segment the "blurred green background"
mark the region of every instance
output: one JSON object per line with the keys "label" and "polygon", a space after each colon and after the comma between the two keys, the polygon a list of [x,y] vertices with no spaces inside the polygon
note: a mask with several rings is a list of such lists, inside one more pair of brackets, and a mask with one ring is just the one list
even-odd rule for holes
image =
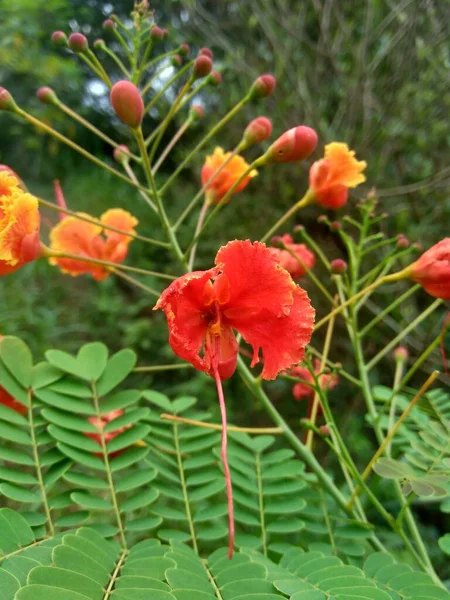
{"label": "blurred green background", "polygon": [[[158,25],[170,28],[170,36],[156,47],[162,53],[187,40],[195,53],[202,45],[213,48],[216,68],[223,73],[223,84],[217,88],[207,87],[197,100],[206,107],[206,117],[185,135],[158,174],[161,183],[190,148],[242,97],[258,74],[271,71],[279,82],[274,97],[247,106],[190,164],[164,198],[170,215],[178,215],[199,188],[199,173],[204,157],[217,143],[228,149],[236,145],[248,120],[267,114],[274,122],[275,135],[302,122],[317,129],[321,142],[313,158],[320,157],[324,144],[332,140],[347,141],[368,164],[366,184],[357,189],[352,204],[375,186],[382,208],[390,214],[382,226],[388,236],[399,232],[427,247],[448,234],[450,169],[448,165],[450,91],[449,87],[450,47],[448,43],[449,2],[426,0],[398,1],[386,0],[341,1],[315,0],[296,2],[291,0],[189,1],[166,0],[152,4]],[[126,22],[133,6],[130,0],[115,2],[60,0],[0,0],[0,85],[9,89],[19,104],[96,155],[113,164],[111,149],[56,109],[37,102],[34,92],[43,84],[54,88],[61,100],[119,142],[131,143],[128,133],[111,112],[107,90],[70,51],[54,49],[49,38],[55,29],[84,32],[91,42],[103,36],[111,48],[121,53],[112,35],[102,32],[102,23],[113,11]],[[163,317],[152,312],[152,300],[124,282],[110,278],[99,285],[87,276],[73,279],[39,261],[0,282],[0,332],[22,336],[39,358],[49,346],[74,351],[85,341],[101,340],[113,350],[129,345],[138,352],[141,364],[173,362]],[[36,194],[53,200],[52,179],[60,179],[70,208],[87,211],[98,217],[108,207],[124,207],[140,217],[139,233],[160,238],[159,223],[136,192],[54,140],[6,112],[0,115],[0,162],[10,165]],[[234,237],[258,238],[307,188],[307,165],[293,164],[267,169],[224,209],[199,248],[198,267],[210,265],[219,245]],[[422,294],[376,328],[368,352],[381,346],[429,304],[429,298]],[[203,376],[195,377],[186,369],[178,374],[147,376],[147,384],[214,395]],[[134,241],[130,248],[129,263],[169,272],[175,267],[165,252]],[[344,256],[337,238],[316,221],[319,211],[311,207],[298,218],[332,258]],[[408,337],[407,344],[414,356],[440,331],[442,313]],[[145,126],[149,134],[169,109],[169,95],[160,102]],[[351,357],[342,357],[348,342],[337,330],[333,358],[351,362]],[[195,212],[180,233],[183,244],[188,242],[196,216]],[[112,61],[99,53],[112,78],[121,78]],[[56,214],[44,212],[43,236],[44,240]],[[168,141],[187,115],[180,113],[166,137]],[[384,383],[391,383],[393,367],[376,374]],[[280,397],[289,389],[281,381],[278,385]],[[368,312],[379,310],[374,301]]]}

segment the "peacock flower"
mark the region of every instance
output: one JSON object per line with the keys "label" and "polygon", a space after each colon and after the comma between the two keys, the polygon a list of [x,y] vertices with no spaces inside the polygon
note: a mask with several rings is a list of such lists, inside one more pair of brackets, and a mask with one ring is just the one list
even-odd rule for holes
{"label": "peacock flower", "polygon": [[[123,410],[118,409],[102,414],[100,418],[96,417],[89,417],[88,421],[97,429],[97,433],[89,432],[84,432],[85,435],[97,443],[101,448],[102,444],[102,431],[103,433],[103,437],[107,450],[108,443],[131,426],[132,425],[118,427],[118,428],[111,431],[104,432],[105,427],[111,422],[119,418],[124,414]],[[123,450],[115,452],[108,453],[111,458],[120,454]],[[94,454],[101,456],[101,452]]]}
{"label": "peacock flower", "polygon": [[427,293],[434,297],[446,300],[450,300],[450,238],[445,238],[423,253],[421,257],[406,269],[409,278],[422,286]]}
{"label": "peacock flower", "polygon": [[[299,382],[294,385],[292,390],[294,398],[298,401],[310,398],[314,395],[314,389],[315,383],[314,378],[309,369],[305,366],[301,365],[294,367],[289,371],[289,375],[304,380],[303,382]],[[319,379],[320,387],[324,390],[332,390],[339,382],[339,377],[335,374],[325,374],[327,373],[321,375]],[[321,364],[319,359],[315,359],[313,362],[314,373],[319,376]]]}
{"label": "peacock flower", "polygon": [[36,259],[40,254],[40,243],[39,239],[40,217],[38,207],[38,200],[33,196],[22,189],[20,180],[13,175],[11,171],[5,169],[0,171],[0,275],[5,275],[15,271],[26,263]]}
{"label": "peacock flower", "polygon": [[347,201],[349,188],[353,188],[364,182],[366,178],[362,173],[368,164],[364,161],[358,161],[355,157],[355,152],[349,149],[346,143],[333,142],[325,146],[325,157],[318,161],[314,162],[310,170],[309,181],[310,179],[310,187],[314,195],[314,202],[326,208],[332,209],[336,209],[345,205]]}
{"label": "peacock flower", "polygon": [[286,234],[276,239],[283,244],[284,248],[271,248],[271,252],[281,266],[289,272],[293,279],[299,278],[306,274],[308,270],[312,269],[315,264],[316,260],[314,253],[308,249],[306,245],[302,244],[296,244],[293,239],[289,234]]}
{"label": "peacock flower", "polygon": [[[239,155],[233,156],[231,152],[226,152],[220,147],[216,147],[212,155],[207,156],[201,172],[201,178],[202,186],[208,184],[206,188],[206,197],[209,204],[218,204],[231,188],[249,168],[249,164]],[[247,186],[251,179],[257,175],[257,170],[251,170],[242,180],[233,191],[233,195],[243,190]],[[219,173],[215,176],[219,169],[221,169]]]}
{"label": "peacock flower", "polygon": [[[70,216],[61,220],[50,232],[50,264],[59,266],[62,272],[75,276],[83,274],[91,274],[93,278],[99,281],[105,279],[110,273],[111,267],[96,264],[74,258],[51,256],[51,252],[68,254],[120,264],[125,260],[132,237],[124,233],[119,233],[102,227],[102,225],[116,228],[131,234],[135,233],[134,227],[139,223],[133,215],[121,209],[110,209],[101,216],[99,225]],[[93,218],[83,213],[77,213],[81,216]]]}

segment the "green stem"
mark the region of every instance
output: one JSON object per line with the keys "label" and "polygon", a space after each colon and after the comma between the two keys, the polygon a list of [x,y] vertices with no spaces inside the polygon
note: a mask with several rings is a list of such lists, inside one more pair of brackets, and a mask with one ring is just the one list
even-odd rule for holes
{"label": "green stem", "polygon": [[117,28],[113,28],[113,32],[115,36],[121,45],[124,50],[127,57],[131,65],[133,62],[133,57],[128,46],[128,45],[123,37],[120,33]]}
{"label": "green stem", "polygon": [[164,208],[161,197],[156,187],[155,181],[152,173],[150,160],[147,153],[141,127],[139,127],[135,132],[136,137],[143,160],[145,172],[151,188],[154,198],[156,202],[159,215],[173,252],[179,261],[184,270],[187,269],[187,262],[182,252],[175,234],[173,231]]}
{"label": "green stem", "polygon": [[105,45],[103,49],[103,50],[116,64],[128,80],[129,78],[130,80],[130,73],[124,65],[123,63],[118,56]]}
{"label": "green stem", "polygon": [[[106,442],[105,439],[103,427],[99,427],[99,436],[108,484],[110,489],[110,494],[116,519],[123,551],[127,549],[127,544],[122,520],[116,494],[112,473],[110,466]],[[101,413],[99,400],[94,382],[93,381],[91,386],[92,392],[92,396],[97,419],[99,423],[102,423],[102,413]]]}
{"label": "green stem", "polygon": [[398,344],[410,331],[414,329],[437,308],[444,302],[440,299],[436,299],[430,306],[411,322],[390,342],[376,355],[365,365],[368,372],[389,352],[398,345]]}
{"label": "green stem", "polygon": [[[193,66],[193,60],[185,65],[178,71],[175,74],[163,87],[146,106],[144,111],[145,115],[159,100],[173,84],[176,81],[187,71]],[[152,79],[150,83],[152,83]]]}
{"label": "green stem", "polygon": [[107,87],[111,88],[111,83],[107,77],[105,80],[105,77],[102,71],[97,68],[95,64],[93,64],[91,60],[86,55],[82,53],[78,53],[79,58],[84,61],[91,70],[92,70]]}
{"label": "green stem", "polygon": [[162,152],[158,159],[155,163],[152,169],[153,174],[155,174],[167,156],[173,148],[192,124],[192,119],[188,117],[188,118],[181,126],[170,141]]}
{"label": "green stem", "polygon": [[135,367],[132,372],[154,372],[170,370],[175,370],[188,368],[192,368],[192,365],[189,363],[182,363],[178,364],[158,365]]}
{"label": "green stem", "polygon": [[175,448],[176,452],[178,469],[185,506],[186,515],[189,525],[192,543],[194,551],[198,554],[198,548],[194,525],[190,506],[189,499],[182,460],[179,440],[178,427],[179,427],[177,423],[173,421],[173,431]]}
{"label": "green stem", "polygon": [[184,168],[198,153],[213,136],[217,133],[251,100],[251,95],[247,94],[244,98],[233,107],[208,133],[196,146],[180,164],[178,167],[159,190],[160,194],[163,194],[174,181],[178,175]]}
{"label": "green stem", "polygon": [[38,480],[42,501],[44,507],[48,529],[51,536],[55,536],[55,530],[51,514],[41,467],[39,457],[39,453],[35,429],[33,410],[32,394],[31,390],[28,390],[28,401],[29,399],[28,417],[29,427],[32,444],[34,464],[35,464],[36,474]]}
{"label": "green stem", "polygon": [[[393,389],[396,390],[403,375],[405,364],[405,359],[396,359],[396,365],[395,372],[394,376]],[[390,432],[393,428],[395,420],[396,410],[396,405],[397,397],[395,393],[391,396],[390,404],[388,426],[387,431]],[[391,442],[390,440],[386,448],[386,453],[389,458],[391,455]]]}
{"label": "green stem", "polygon": [[112,84],[109,77],[104,68],[97,57],[92,51],[93,50],[88,49],[87,52],[93,64],[97,67],[99,71],[103,74],[104,80],[108,87],[111,88]]}
{"label": "green stem", "polygon": [[112,574],[107,587],[105,590],[105,593],[102,600],[109,600],[112,594],[121,570],[128,555],[128,551],[126,548],[122,553]]}
{"label": "green stem", "polygon": [[[138,184],[138,180],[131,166],[128,161],[123,161],[122,165],[124,169],[132,181]],[[158,213],[158,209],[154,203],[150,198],[146,192],[139,190],[140,195],[143,197],[149,207],[156,213]]]}
{"label": "green stem", "polygon": [[257,451],[255,459],[256,473],[258,492],[258,499],[260,520],[261,530],[261,541],[263,550],[263,554],[267,557],[267,535],[265,522],[264,503],[264,499],[262,481],[261,458],[261,453]]}
{"label": "green stem", "polygon": [[159,298],[160,292],[157,291],[142,283],[138,280],[130,276],[125,274],[125,273],[115,269],[110,270],[117,276],[125,280],[135,286],[152,295]]}
{"label": "green stem", "polygon": [[421,286],[418,284],[410,288],[395,300],[391,303],[373,319],[363,328],[359,331],[358,335],[362,338],[379,322],[384,319],[384,317],[398,306],[404,302],[408,297],[416,292]]}
{"label": "green stem", "polygon": [[297,202],[281,217],[277,221],[261,239],[260,241],[264,242],[272,237],[277,230],[297,212],[297,211],[310,204],[314,201],[314,194],[312,190],[308,189],[304,196]]}
{"label": "green stem", "polygon": [[330,263],[320,247],[308,234],[305,228],[304,227],[297,229],[300,235],[309,247],[310,246],[320,259],[328,271],[332,270],[331,269]]}
{"label": "green stem", "polygon": [[[204,202],[200,211],[194,235],[194,239],[199,236],[203,226],[209,206],[208,198],[205,198]],[[189,258],[188,263],[188,271],[192,271],[193,269],[196,254],[197,244],[195,243],[192,247]]]}

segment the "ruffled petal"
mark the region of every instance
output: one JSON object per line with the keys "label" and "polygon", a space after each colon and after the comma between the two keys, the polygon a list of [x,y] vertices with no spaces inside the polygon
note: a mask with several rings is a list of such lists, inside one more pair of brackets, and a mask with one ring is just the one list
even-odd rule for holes
{"label": "ruffled petal", "polygon": [[[107,240],[103,250],[102,259],[119,264],[125,260],[128,252],[128,247],[133,238],[129,236],[105,229],[104,234]],[[101,216],[101,222],[105,224],[135,234],[134,227],[138,224],[138,220],[128,212],[121,209],[110,209]]]}
{"label": "ruffled petal", "polygon": [[305,352],[305,346],[309,343],[313,330],[315,311],[311,305],[309,298],[305,290],[296,286],[293,295],[294,301],[287,314],[277,316],[271,311],[264,309],[256,319],[243,319],[239,322],[235,322],[233,326],[253,348],[253,358],[251,367],[259,362],[259,351],[262,350],[264,365],[262,373],[262,378],[270,380],[275,378],[279,372],[288,368],[302,360]]}
{"label": "ruffled petal", "polygon": [[39,231],[40,221],[37,199],[31,195],[18,190],[7,196],[3,196],[1,200],[0,241],[0,260],[4,260],[11,266],[15,266],[23,261],[21,249],[24,238]]}
{"label": "ruffled petal", "polygon": [[211,269],[207,271],[192,272],[177,279],[163,292],[155,307],[164,310],[167,319],[169,332],[169,344],[176,355],[189,362],[196,368],[207,373],[210,367],[209,360],[205,360],[200,354],[203,348],[206,334],[210,320],[206,316],[212,292],[211,280],[217,273],[217,269]]}

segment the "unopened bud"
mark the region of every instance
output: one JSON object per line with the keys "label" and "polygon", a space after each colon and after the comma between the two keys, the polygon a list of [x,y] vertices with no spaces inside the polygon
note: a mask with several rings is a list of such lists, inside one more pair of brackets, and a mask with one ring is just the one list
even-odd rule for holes
{"label": "unopened bud", "polygon": [[171,62],[172,66],[177,67],[181,66],[182,62],[182,57],[178,54],[176,54],[171,57]]}
{"label": "unopened bud", "polygon": [[259,98],[266,97],[270,95],[274,92],[276,85],[276,81],[275,77],[269,74],[263,74],[256,79],[250,91],[251,98]]}
{"label": "unopened bud", "polygon": [[409,357],[409,353],[407,349],[402,346],[398,346],[393,352],[394,359],[399,362],[405,362],[407,361]]}
{"label": "unopened bud", "polygon": [[283,242],[283,237],[279,235],[275,235],[277,236],[273,236],[270,241],[271,245],[277,247],[281,247],[284,245]]}
{"label": "unopened bud", "polygon": [[423,247],[421,243],[417,242],[414,242],[412,246],[415,250],[420,251],[424,250],[423,249]]}
{"label": "unopened bud", "polygon": [[128,147],[125,145],[119,145],[114,149],[113,154],[114,159],[117,163],[121,164],[125,163],[129,161],[129,155],[130,151]]}
{"label": "unopened bud", "polygon": [[347,269],[347,264],[344,260],[340,259],[333,259],[330,264],[331,272],[334,274],[340,274],[344,273]]}
{"label": "unopened bud", "polygon": [[298,224],[299,225],[295,225],[293,229],[294,233],[301,232],[303,232],[305,229],[304,225]]}
{"label": "unopened bud", "polygon": [[327,425],[323,425],[319,427],[320,434],[324,436],[329,436],[330,434],[330,430],[328,426]]}
{"label": "unopened bud", "polygon": [[298,126],[287,131],[283,134],[270,146],[265,155],[266,159],[270,162],[291,162],[300,161],[308,158],[317,146],[318,138],[316,133],[312,128],[305,126]]}
{"label": "unopened bud", "polygon": [[342,224],[338,221],[332,221],[329,225],[331,231],[338,231],[342,229]]}
{"label": "unopened bud", "polygon": [[398,234],[397,237],[397,247],[401,249],[405,249],[409,247],[410,246],[410,242],[409,241],[404,234]]}
{"label": "unopened bud", "polygon": [[133,128],[137,128],[142,123],[144,112],[144,103],[137,86],[126,80],[122,80],[113,85],[110,95],[111,104],[115,112],[121,121]]}
{"label": "unopened bud", "polygon": [[68,45],[68,41],[67,37],[65,33],[61,31],[56,31],[52,33],[51,38],[52,43],[56,46],[61,47],[67,47]]}
{"label": "unopened bud", "polygon": [[169,29],[165,28],[163,30],[162,28],[163,38],[164,38],[168,37],[170,34]]}
{"label": "unopened bud", "polygon": [[201,105],[195,104],[196,105],[192,105],[190,109],[189,114],[190,119],[194,122],[199,120],[203,117],[205,112],[203,107]]}
{"label": "unopened bud", "polygon": [[42,87],[37,90],[36,96],[42,103],[55,105],[58,104],[58,100],[57,96],[53,90],[49,87]]}
{"label": "unopened bud", "polygon": [[88,42],[87,37],[80,33],[73,33],[69,36],[68,43],[71,50],[76,53],[82,53],[88,50]]}
{"label": "unopened bud", "polygon": [[106,31],[113,31],[116,27],[116,25],[112,19],[108,19],[103,22],[103,30]]}
{"label": "unopened bud", "polygon": [[95,50],[105,50],[106,48],[106,44],[104,40],[100,38],[94,41],[93,46]]}
{"label": "unopened bud", "polygon": [[212,60],[208,57],[204,55],[199,55],[196,59],[193,66],[193,78],[198,79],[203,78],[210,74],[213,65]]}
{"label": "unopened bud", "polygon": [[208,57],[212,60],[213,58],[213,53],[211,49],[206,47],[202,47],[199,51],[199,52],[200,55],[204,55]]}
{"label": "unopened bud", "polygon": [[12,96],[9,91],[2,87],[0,87],[0,110],[15,112],[18,108]]}
{"label": "unopened bud", "polygon": [[325,224],[328,223],[328,217],[325,215],[321,215],[317,218],[317,222],[321,224]]}
{"label": "unopened bud", "polygon": [[151,30],[150,32],[150,36],[152,40],[158,41],[162,40],[164,36],[164,32],[163,31],[159,26],[155,25],[154,25]]}
{"label": "unopened bud", "polygon": [[221,73],[215,70],[214,70],[209,74],[207,82],[212,85],[217,86],[222,82],[222,77]]}
{"label": "unopened bud", "polygon": [[187,56],[188,55],[190,51],[190,47],[188,44],[184,43],[180,45],[180,46],[178,49],[179,54],[183,56]]}
{"label": "unopened bud", "polygon": [[243,139],[247,146],[262,142],[270,136],[272,132],[272,123],[269,118],[263,117],[258,117],[250,122],[244,132]]}

